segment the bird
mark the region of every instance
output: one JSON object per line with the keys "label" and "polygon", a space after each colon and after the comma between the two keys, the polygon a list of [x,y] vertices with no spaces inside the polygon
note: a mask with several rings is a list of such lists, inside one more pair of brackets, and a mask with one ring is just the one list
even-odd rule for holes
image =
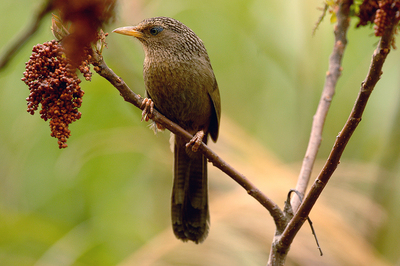
{"label": "bird", "polygon": [[174,177],[171,200],[171,218],[174,235],[183,242],[192,241],[197,244],[203,242],[209,234],[210,220],[208,195],[207,159],[203,154],[197,151],[202,141],[207,145],[208,135],[215,143],[218,139],[221,114],[221,103],[219,89],[207,51],[201,39],[188,27],[178,20],[167,17],[153,17],[141,21],[138,25],[116,28],[113,32],[134,37],[141,42],[145,56],[143,66],[143,75],[146,92],[146,97],[143,102],[144,107],[142,115],[147,121],[154,108],[194,136],[188,143],[183,137],[175,135],[173,148],[174,156]]}

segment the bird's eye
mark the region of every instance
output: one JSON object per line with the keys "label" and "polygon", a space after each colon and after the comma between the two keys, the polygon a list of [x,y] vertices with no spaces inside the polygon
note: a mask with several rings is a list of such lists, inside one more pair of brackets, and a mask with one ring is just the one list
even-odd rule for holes
{"label": "bird's eye", "polygon": [[158,26],[154,27],[153,26],[150,30],[150,33],[154,36],[160,33],[163,29],[162,27]]}

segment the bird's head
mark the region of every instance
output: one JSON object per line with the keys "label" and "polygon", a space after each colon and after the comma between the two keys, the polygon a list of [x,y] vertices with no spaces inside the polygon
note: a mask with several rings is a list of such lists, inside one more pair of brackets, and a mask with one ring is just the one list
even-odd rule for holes
{"label": "bird's head", "polygon": [[203,43],[199,37],[189,28],[182,23],[174,19],[166,17],[155,17],[153,18],[145,19],[136,26],[128,26],[115,29],[113,32],[136,37],[142,43],[146,53],[161,52],[159,51],[166,52],[173,54],[199,54],[206,53]]}

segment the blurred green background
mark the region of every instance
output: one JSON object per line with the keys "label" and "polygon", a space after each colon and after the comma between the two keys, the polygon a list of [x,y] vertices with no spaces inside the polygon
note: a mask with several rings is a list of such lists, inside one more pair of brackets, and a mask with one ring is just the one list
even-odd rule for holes
{"label": "blurred green background", "polygon": [[[0,265],[265,265],[274,232],[273,223],[267,213],[237,185],[210,165],[211,233],[203,245],[182,244],[171,235],[169,198],[172,182],[172,154],[169,149],[169,133],[153,134],[146,123],[140,123],[140,110],[123,101],[116,89],[95,73],[91,82],[81,82],[85,94],[81,110],[83,118],[69,126],[72,132],[67,149],[59,150],[56,139],[51,138],[48,123],[26,112],[27,86],[20,80],[33,45],[53,39],[50,30],[51,18],[48,14],[37,33],[0,74]],[[327,17],[312,37],[312,29],[320,14],[321,1],[206,0],[136,1],[119,1],[116,21],[104,30],[110,32],[117,27],[136,24],[146,17],[169,16],[178,19],[193,29],[206,45],[219,85],[222,102],[222,124],[218,143],[210,145],[233,166],[241,171],[282,207],[288,189],[295,187],[297,175],[307,146],[312,118],[319,100],[333,44],[333,26]],[[399,157],[400,151],[399,104],[400,58],[398,50],[392,50],[383,69],[384,73],[373,93],[363,118],[345,151],[338,170],[311,214],[325,255],[320,258],[309,229],[304,226],[289,253],[287,265],[400,265],[399,241],[400,235]],[[378,40],[370,27],[354,29],[358,19],[353,19],[348,34],[348,43],[343,62],[343,71],[326,123],[314,178],[328,154],[336,137],[346,120],[367,72],[371,57]],[[104,57],[108,65],[137,93],[144,95],[142,72],[143,53],[140,43],[128,37],[110,33]],[[4,51],[30,22],[41,1],[16,0],[0,2],[0,53]]]}

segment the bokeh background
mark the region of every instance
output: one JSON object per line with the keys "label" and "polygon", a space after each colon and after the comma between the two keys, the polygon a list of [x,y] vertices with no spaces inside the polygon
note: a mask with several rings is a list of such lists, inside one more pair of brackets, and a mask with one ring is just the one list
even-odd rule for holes
{"label": "bokeh background", "polygon": [[[81,110],[83,118],[69,126],[72,132],[67,149],[59,150],[56,139],[51,138],[48,123],[26,112],[27,86],[20,80],[33,45],[53,39],[50,31],[51,19],[50,13],[44,20],[37,33],[0,74],[0,265],[78,265],[265,265],[274,232],[273,220],[262,207],[228,177],[209,165],[210,186],[211,232],[204,244],[181,243],[173,237],[170,221],[170,192],[172,184],[172,154],[169,148],[169,132],[154,135],[146,123],[140,121],[140,110],[123,101],[116,89],[95,73],[91,82],[81,82],[85,93]],[[244,174],[282,207],[289,188],[294,188],[309,136],[312,118],[319,100],[333,44],[333,26],[327,17],[312,37],[312,30],[321,12],[317,8],[323,5],[321,0],[266,1],[262,0],[170,0],[120,0],[116,20],[105,28],[106,33],[119,26],[133,25],[148,17],[169,16],[182,21],[196,32],[205,43],[219,84],[222,101],[222,120],[219,142],[210,146],[224,159]],[[400,149],[399,100],[400,76],[399,51],[392,50],[383,69],[383,75],[372,95],[362,120],[344,153],[339,167],[311,214],[325,256],[320,257],[309,227],[305,224],[295,240],[288,256],[287,265],[400,265],[400,192],[399,159]],[[367,72],[373,51],[378,41],[370,27],[354,29],[358,19],[353,19],[348,34],[349,41],[343,61],[343,72],[327,119],[320,151],[312,179],[317,175],[348,115]],[[144,95],[142,72],[143,52],[139,42],[125,36],[110,33],[104,57],[109,66],[137,93]],[[42,1],[16,0],[0,2],[0,54],[31,22]]]}

